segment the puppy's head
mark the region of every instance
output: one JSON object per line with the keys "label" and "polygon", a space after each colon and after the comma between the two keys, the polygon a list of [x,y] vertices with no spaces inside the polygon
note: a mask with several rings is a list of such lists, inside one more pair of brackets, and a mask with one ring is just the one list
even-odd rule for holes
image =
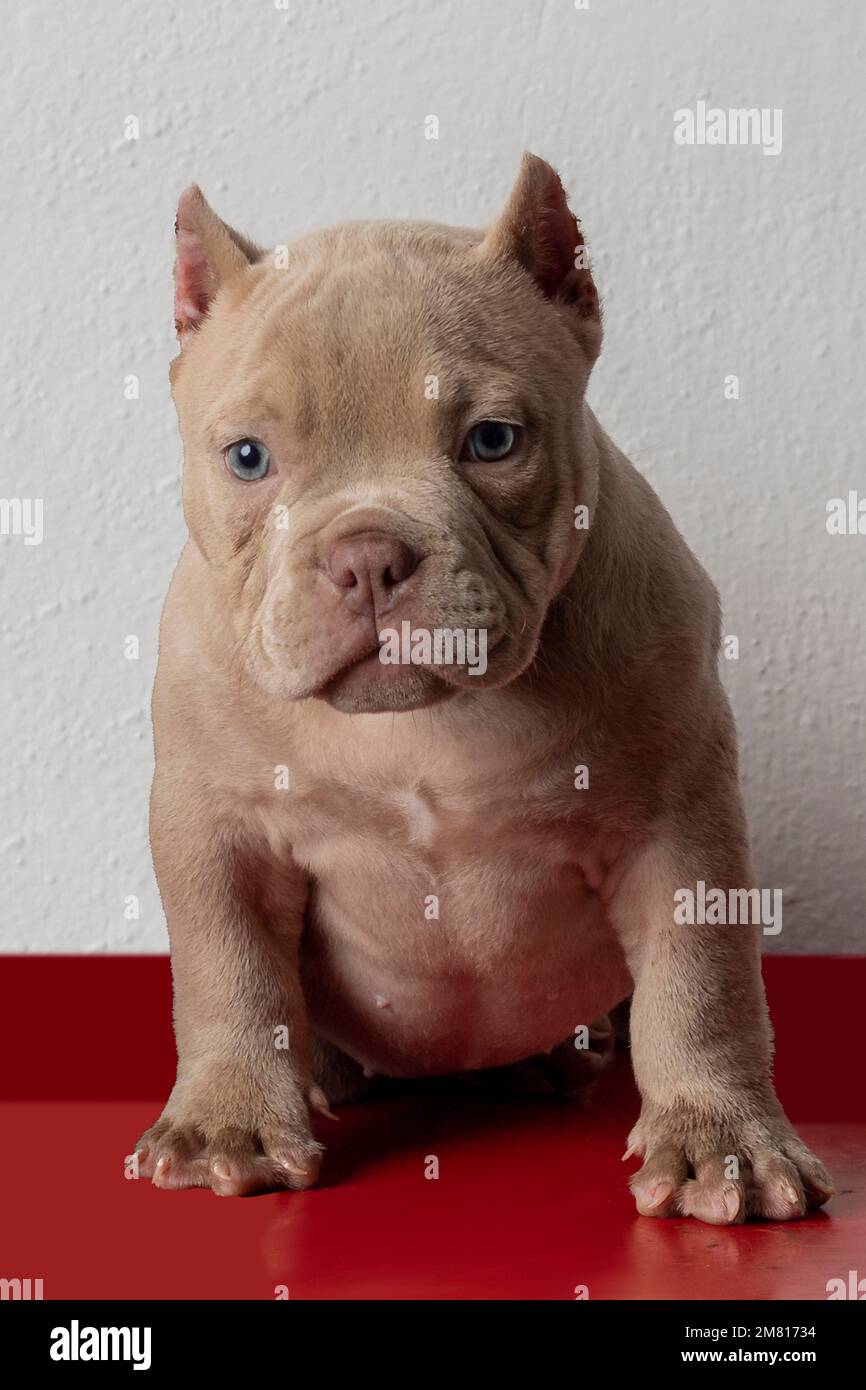
{"label": "puppy's head", "polygon": [[226,637],[255,683],[277,698],[324,697],[346,712],[409,709],[480,687],[506,685],[532,663],[547,610],[576,563],[595,501],[596,477],[583,412],[584,388],[601,339],[598,302],[578,225],[554,170],[527,154],[509,202],[486,233],[422,223],[370,222],[337,226],[266,253],[221,222],[194,187],[181,197],[177,220],[176,318],[181,351],[170,372],[185,447],[184,508],[193,540],[215,572],[215,584],[227,598]]}

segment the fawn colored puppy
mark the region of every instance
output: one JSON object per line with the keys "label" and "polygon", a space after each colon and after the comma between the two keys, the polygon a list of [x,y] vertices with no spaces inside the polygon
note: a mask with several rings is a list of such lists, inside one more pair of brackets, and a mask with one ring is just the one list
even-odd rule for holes
{"label": "fawn colored puppy", "polygon": [[161,1187],[209,1186],[220,1195],[313,1185],[322,1154],[309,1117],[364,1093],[373,1076],[406,1078],[508,1069],[572,1087],[596,1059],[573,1044],[609,1034],[605,1014],[631,994],[631,1046],[643,1107],[627,1144],[644,1162],[631,1183],[641,1213],[732,1224],[749,1216],[794,1219],[832,1195],[827,1172],[793,1132],[774,1094],[757,925],[679,924],[675,895],[699,884],[744,895],[754,884],[732,718],[716,669],[721,626],[716,591],[649,486],[602,431],[584,396],[602,342],[599,302],[579,228],[554,169],[528,154],[506,206],[486,232],[419,222],[356,222],[317,232],[268,254],[220,221],[194,186],[181,197],[177,220],[176,317],[181,350],[170,371],[185,452],[183,495],[189,535],[165,605],[153,708],[156,754],[151,843],[171,938],[179,1074],[162,1116],[138,1143],[140,1170]]}

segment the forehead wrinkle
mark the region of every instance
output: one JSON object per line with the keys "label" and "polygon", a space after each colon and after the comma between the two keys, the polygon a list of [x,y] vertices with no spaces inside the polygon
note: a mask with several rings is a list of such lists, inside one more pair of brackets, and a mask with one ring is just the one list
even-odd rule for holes
{"label": "forehead wrinkle", "polygon": [[368,355],[363,348],[363,335],[369,328],[366,311],[359,313],[355,304],[348,304],[353,286],[327,273],[328,267],[317,263],[298,279],[287,278],[282,292],[263,294],[274,289],[273,276],[262,287],[259,308],[260,320],[253,347],[257,359],[267,361],[270,376],[282,370],[291,382],[292,423],[299,436],[307,438],[325,429],[330,416],[338,415],[355,429],[362,423],[364,413],[357,388],[364,385]]}
{"label": "forehead wrinkle", "polygon": [[490,419],[503,418],[516,415],[533,418],[538,410],[537,392],[533,390],[531,380],[502,375],[499,369],[487,376],[483,364],[481,369],[440,377],[440,399],[431,403],[450,425],[460,422],[471,414]]}
{"label": "forehead wrinkle", "polygon": [[[481,339],[481,322],[467,322],[458,304],[442,301],[439,271],[417,257],[414,246],[393,246],[376,238],[370,245],[354,246],[355,256],[348,264],[329,243],[310,243],[311,258],[293,260],[289,269],[277,270],[264,264],[244,303],[254,322],[239,360],[240,373],[269,361],[271,374],[285,372],[294,430],[302,437],[323,436],[330,447],[357,447],[363,433],[368,439],[393,430],[397,415],[418,426],[426,417],[436,432],[473,408],[491,415],[537,410],[532,372]],[[428,402],[423,394],[426,375],[439,375],[439,401]],[[455,317],[457,321],[457,367],[452,359]],[[310,361],[316,365],[309,373],[301,368]]]}
{"label": "forehead wrinkle", "polygon": [[309,341],[304,345],[317,366],[309,381],[314,430],[339,447],[357,448],[363,440],[372,441],[393,433],[399,420],[405,424],[423,404],[423,357],[407,325],[398,323],[386,337],[376,316],[367,316],[365,303],[358,300],[351,305],[344,302],[333,316],[300,327],[303,334],[309,328]]}
{"label": "forehead wrinkle", "polygon": [[265,434],[269,425],[283,423],[284,413],[272,403],[256,397],[249,397],[230,403],[221,404],[206,417],[203,423],[204,431],[212,441],[219,442],[246,434],[255,437]]}
{"label": "forehead wrinkle", "polygon": [[440,403],[463,407],[474,403],[481,399],[520,402],[527,396],[526,383],[516,378],[501,376],[492,371],[489,375],[484,369],[490,364],[482,361],[480,370],[473,365],[471,369],[465,369],[461,366],[456,370],[439,375]]}
{"label": "forehead wrinkle", "polygon": [[210,430],[241,425],[247,420],[272,422],[279,426],[290,425],[294,433],[302,437],[311,432],[314,406],[312,393],[307,375],[303,368],[303,353],[298,351],[291,334],[284,332],[277,314],[270,311],[263,320],[250,324],[248,320],[238,322],[235,342],[230,355],[224,355],[220,363],[218,376],[224,388],[205,424]]}

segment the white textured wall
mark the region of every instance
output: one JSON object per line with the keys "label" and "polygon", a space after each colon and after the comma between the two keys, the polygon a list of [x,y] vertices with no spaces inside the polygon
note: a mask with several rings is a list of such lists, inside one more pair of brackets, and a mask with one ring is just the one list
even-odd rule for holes
{"label": "white textured wall", "polygon": [[[146,802],[152,760],[148,708],[161,600],[184,533],[178,499],[180,451],[166,378],[173,345],[170,280],[174,199],[194,179],[229,221],[271,243],[337,219],[398,215],[481,224],[505,198],[525,146],[559,165],[585,226],[606,308],[607,343],[590,394],[602,422],[651,480],[720,587],[741,655],[725,669],[740,728],[760,882],[785,889],[785,925],[772,950],[860,950],[863,942],[866,631],[866,536],[828,537],[825,502],[866,484],[863,441],[864,199],[862,75],[866,6],[834,0],[595,0],[582,13],[568,0],[290,0],[287,14],[269,0],[27,0],[5,7],[1,496],[44,498],[44,543],[2,536],[2,950],[163,950],[166,941],[146,843]],[[672,112],[703,97],[711,104],[783,109],[783,151],[775,158],[756,148],[676,147]],[[141,920],[124,920],[126,895],[140,895]],[[723,378],[740,376],[740,400],[724,400]],[[124,400],[124,377],[140,376],[140,400]],[[139,635],[141,660],[124,659],[126,635]],[[440,140],[424,139],[424,117],[439,117]],[[126,116],[140,118],[140,140],[124,139]]]}

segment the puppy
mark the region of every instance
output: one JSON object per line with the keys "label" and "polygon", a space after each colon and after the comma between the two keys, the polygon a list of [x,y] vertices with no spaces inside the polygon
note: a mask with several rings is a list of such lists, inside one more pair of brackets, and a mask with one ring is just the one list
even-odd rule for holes
{"label": "puppy", "polygon": [[717,672],[718,595],[650,488],[606,436],[584,400],[601,341],[600,307],[580,230],[555,171],[527,154],[505,209],[486,231],[387,220],[340,225],[267,253],[220,221],[194,186],[182,196],[177,217],[176,318],[181,350],[170,371],[185,453],[183,496],[189,535],[165,604],[153,706],[156,758],[150,837],[171,938],[179,1074],[162,1116],[138,1143],[140,1171],[160,1187],[208,1186],[221,1195],[312,1185],[321,1161],[309,1116],[362,1093],[372,1075],[407,1078],[505,1068],[548,1053],[575,1058],[593,1023],[632,993],[631,1050],[643,1106],[627,1146],[644,1164],[631,1181],[639,1212],[719,1223],[798,1217],[832,1195],[828,1174],[793,1132],[775,1096],[756,927],[677,924],[675,896],[688,885],[747,891],[753,882],[732,718]]}

